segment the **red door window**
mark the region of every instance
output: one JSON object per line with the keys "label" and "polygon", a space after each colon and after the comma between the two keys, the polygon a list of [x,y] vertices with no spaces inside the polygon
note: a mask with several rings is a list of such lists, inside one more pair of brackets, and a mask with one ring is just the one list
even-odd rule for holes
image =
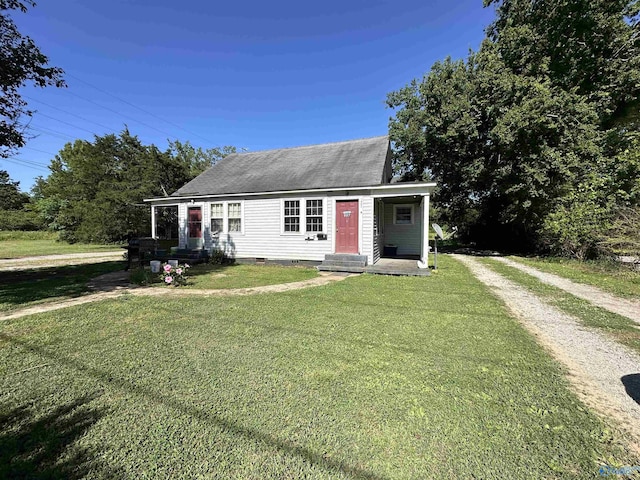
{"label": "red door window", "polygon": [[358,254],[358,225],[359,221],[358,212],[358,201],[336,201],[336,253],[345,253]]}
{"label": "red door window", "polygon": [[188,207],[188,222],[189,238],[202,238],[202,213],[200,207]]}

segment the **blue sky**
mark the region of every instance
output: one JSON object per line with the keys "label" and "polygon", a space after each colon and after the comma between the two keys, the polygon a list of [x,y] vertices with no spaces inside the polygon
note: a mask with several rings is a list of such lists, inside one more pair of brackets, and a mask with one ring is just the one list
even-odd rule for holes
{"label": "blue sky", "polygon": [[10,161],[0,160],[0,165],[28,192],[36,175],[47,175],[46,165],[67,142],[120,131],[126,126],[146,144],[153,143],[165,150],[168,137],[203,147],[232,145],[252,151],[353,139],[386,134],[391,111],[384,106],[386,95],[427,72],[433,63],[448,56],[463,58],[470,48],[477,49],[494,14],[493,8],[482,9],[482,0],[394,0],[352,0],[315,2],[227,2],[147,0],[113,0],[106,2],[78,0],[42,1],[25,14],[12,14],[22,33],[31,36],[53,65],[64,68],[68,89],[26,87],[23,91],[30,108],[37,110],[31,122],[35,137]]}

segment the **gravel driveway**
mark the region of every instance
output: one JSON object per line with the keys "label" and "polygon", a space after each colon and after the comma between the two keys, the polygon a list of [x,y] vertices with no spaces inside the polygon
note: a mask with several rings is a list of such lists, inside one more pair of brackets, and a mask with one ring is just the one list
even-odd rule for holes
{"label": "gravel driveway", "polygon": [[12,259],[2,259],[0,262],[0,271],[14,271],[37,268],[45,268],[68,265],[76,265],[80,264],[122,260],[124,251],[101,251],[85,253],[46,255],[41,256],[23,257]]}
{"label": "gravel driveway", "polygon": [[582,326],[578,320],[554,307],[542,302],[537,296],[486,267],[472,257],[461,255],[451,255],[456,259],[466,265],[477,278],[488,286],[495,295],[499,297],[528,330],[534,334],[540,343],[550,350],[553,356],[568,368],[568,378],[575,388],[576,393],[587,403],[607,417],[612,417],[628,432],[635,438],[637,449],[640,442],[640,357],[630,350],[592,329]]}
{"label": "gravel driveway", "polygon": [[560,288],[570,293],[575,296],[588,301],[593,304],[609,311],[626,317],[639,324],[640,324],[640,301],[621,298],[603,291],[597,287],[574,282],[570,280],[551,273],[544,272],[504,257],[492,257],[494,260],[499,261],[524,272],[538,279],[544,283]]}

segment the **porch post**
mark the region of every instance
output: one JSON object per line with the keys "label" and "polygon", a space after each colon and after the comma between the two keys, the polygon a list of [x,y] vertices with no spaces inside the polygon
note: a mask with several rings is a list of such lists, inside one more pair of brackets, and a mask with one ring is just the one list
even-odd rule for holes
{"label": "porch post", "polygon": [[425,194],[427,195],[423,195],[422,208],[422,231],[421,260],[418,264],[419,268],[428,268],[429,237],[429,217],[430,199],[429,194]]}
{"label": "porch post", "polygon": [[156,207],[152,203],[151,208],[151,237],[155,239],[156,237]]}

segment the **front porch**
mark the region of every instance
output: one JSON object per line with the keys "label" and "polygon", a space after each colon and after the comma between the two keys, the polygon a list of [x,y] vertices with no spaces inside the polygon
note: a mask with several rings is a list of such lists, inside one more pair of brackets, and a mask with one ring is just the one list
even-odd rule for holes
{"label": "front porch", "polygon": [[382,275],[403,276],[427,276],[431,275],[430,270],[418,268],[417,263],[418,257],[413,258],[380,258],[374,265],[362,266],[326,265],[322,264],[317,267],[319,271],[354,273],[365,273]]}
{"label": "front porch", "polygon": [[428,265],[429,243],[429,195],[397,195],[374,198],[374,231],[373,266],[379,265],[382,260],[387,260],[381,264],[390,265],[394,263],[405,264],[411,260],[417,268],[426,269]]}

